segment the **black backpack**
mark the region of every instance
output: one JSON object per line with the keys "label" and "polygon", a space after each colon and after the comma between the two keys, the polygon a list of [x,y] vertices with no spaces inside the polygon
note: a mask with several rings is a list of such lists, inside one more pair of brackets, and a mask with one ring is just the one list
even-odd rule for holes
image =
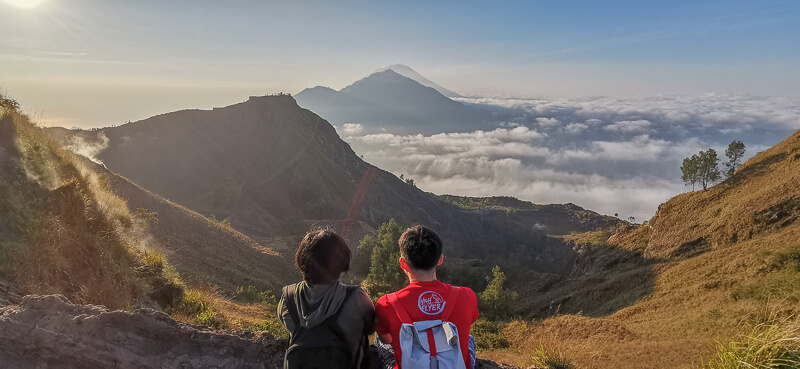
{"label": "black backpack", "polygon": [[294,298],[297,290],[297,283],[283,288],[283,297],[294,325],[294,329],[289,340],[289,344],[284,361],[284,369],[297,368],[365,369],[370,367],[370,351],[368,345],[368,339],[367,335],[362,335],[360,349],[355,353],[351,353],[345,334],[336,323],[337,318],[349,298],[360,287],[356,285],[346,285],[347,289],[344,301],[337,312],[322,323],[312,328],[305,328],[301,326]]}

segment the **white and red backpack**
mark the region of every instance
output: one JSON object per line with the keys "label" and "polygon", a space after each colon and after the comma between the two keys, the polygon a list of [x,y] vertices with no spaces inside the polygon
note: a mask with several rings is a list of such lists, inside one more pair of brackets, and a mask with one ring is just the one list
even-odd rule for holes
{"label": "white and red backpack", "polygon": [[447,299],[441,302],[441,313],[438,320],[413,321],[395,293],[387,295],[388,304],[394,309],[402,324],[399,334],[399,341],[402,354],[399,367],[403,369],[466,369],[460,345],[459,335],[456,325],[448,321],[450,316],[456,307],[461,288],[453,286]]}

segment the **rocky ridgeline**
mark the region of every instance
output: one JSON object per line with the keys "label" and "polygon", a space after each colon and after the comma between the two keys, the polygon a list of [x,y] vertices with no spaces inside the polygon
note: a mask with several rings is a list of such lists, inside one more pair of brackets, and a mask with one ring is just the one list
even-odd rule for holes
{"label": "rocky ridgeline", "polygon": [[[216,332],[200,327],[177,322],[165,314],[147,309],[141,309],[134,312],[112,311],[100,306],[72,304],[62,295],[20,297],[0,288],[0,303],[17,303],[13,305],[0,306],[0,367],[5,368],[255,368],[281,368],[287,340],[274,338],[269,332],[238,331],[234,332]],[[480,359],[476,369],[491,368],[513,369]]]}

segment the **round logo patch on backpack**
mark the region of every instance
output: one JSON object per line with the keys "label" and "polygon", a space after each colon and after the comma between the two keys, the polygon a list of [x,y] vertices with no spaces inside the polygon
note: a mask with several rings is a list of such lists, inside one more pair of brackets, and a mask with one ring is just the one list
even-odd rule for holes
{"label": "round logo patch on backpack", "polygon": [[441,313],[444,309],[446,302],[444,298],[438,293],[433,291],[426,291],[419,296],[418,302],[418,306],[421,311],[426,314],[431,315],[436,315]]}

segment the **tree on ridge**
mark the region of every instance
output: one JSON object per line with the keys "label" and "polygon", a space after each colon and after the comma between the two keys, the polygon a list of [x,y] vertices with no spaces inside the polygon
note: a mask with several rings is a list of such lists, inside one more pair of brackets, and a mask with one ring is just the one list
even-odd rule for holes
{"label": "tree on ridge", "polygon": [[726,178],[730,178],[734,173],[736,169],[740,166],[745,152],[746,151],[744,143],[741,141],[732,141],[729,145],[725,152],[725,154],[728,159],[729,160],[723,163],[725,170],[725,174]]}
{"label": "tree on ridge", "polygon": [[716,182],[722,177],[718,167],[718,160],[716,151],[710,148],[683,160],[683,164],[681,167],[682,175],[682,179],[687,185],[692,184],[694,192],[694,185],[699,183],[705,190]]}

